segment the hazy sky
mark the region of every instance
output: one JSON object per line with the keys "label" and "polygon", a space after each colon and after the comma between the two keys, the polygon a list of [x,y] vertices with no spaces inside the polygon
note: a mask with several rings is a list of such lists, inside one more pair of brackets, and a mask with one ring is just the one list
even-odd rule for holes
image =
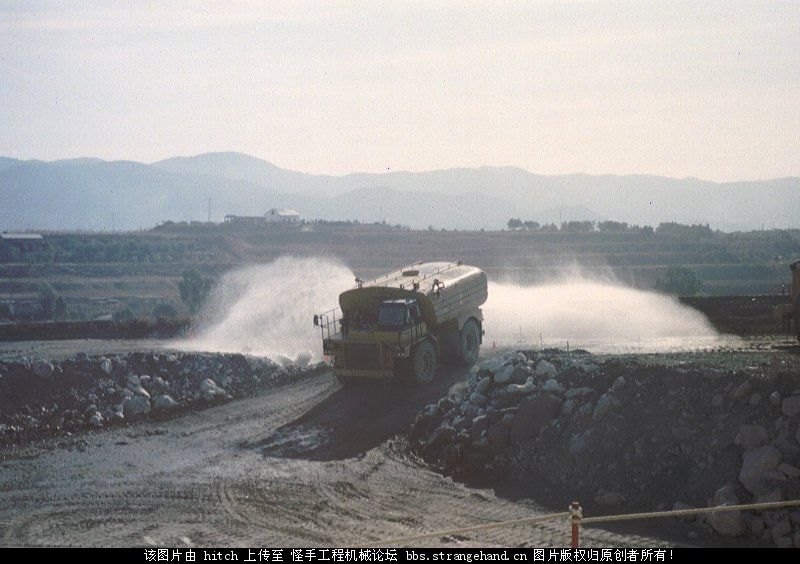
{"label": "hazy sky", "polygon": [[537,173],[646,173],[728,180],[800,175],[800,2],[490,2],[283,3],[275,2],[41,2],[0,0],[0,156],[48,159],[82,156],[150,161],[175,155],[227,150],[250,153],[284,167],[316,173],[431,169],[461,166],[516,165]]}

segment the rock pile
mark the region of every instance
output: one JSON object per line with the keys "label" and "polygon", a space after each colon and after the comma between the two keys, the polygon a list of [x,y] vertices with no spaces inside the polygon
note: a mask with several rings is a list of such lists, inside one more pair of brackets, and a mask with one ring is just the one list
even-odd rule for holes
{"label": "rock pile", "polygon": [[[549,350],[508,353],[475,366],[462,391],[426,407],[416,419],[410,434],[413,448],[443,472],[462,479],[497,485],[501,483],[525,496],[556,504],[576,498],[595,513],[800,499],[800,382],[784,375],[766,379],[763,373],[728,371],[682,363],[668,366],[649,364],[632,357],[595,357],[584,351],[566,352]],[[698,528],[732,536],[748,536],[782,546],[800,546],[800,508],[794,510],[757,513],[726,513],[696,520]]]}
{"label": "rock pile", "polygon": [[126,355],[92,358],[80,352],[75,357],[57,362],[38,360],[22,362],[0,362],[0,446],[23,443],[36,438],[74,432],[87,428],[98,428],[149,417],[165,417],[174,412],[247,396],[279,382],[297,377],[316,368],[305,363],[303,367],[285,362],[279,365],[269,360],[234,354],[131,353]]}

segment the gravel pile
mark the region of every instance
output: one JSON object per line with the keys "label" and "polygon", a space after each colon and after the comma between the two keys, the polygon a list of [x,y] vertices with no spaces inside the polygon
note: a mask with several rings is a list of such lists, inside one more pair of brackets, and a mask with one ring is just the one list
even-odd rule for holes
{"label": "gravel pile", "polygon": [[[411,429],[411,445],[424,459],[450,476],[487,485],[503,486],[522,497],[532,497],[557,506],[576,498],[593,514],[800,499],[800,386],[795,367],[767,372],[755,366],[743,371],[722,370],[681,362],[670,366],[649,364],[629,357],[596,357],[584,351],[566,352],[549,350],[508,353],[475,366],[463,390],[423,409]],[[749,537],[781,546],[800,546],[800,509],[756,513],[725,513],[693,520],[699,535],[712,530],[733,537]]]}
{"label": "gravel pile", "polygon": [[40,359],[21,362],[0,362],[0,446],[25,443],[38,438],[121,424],[133,420],[164,417],[180,412],[251,395],[272,385],[291,379],[316,368],[305,362],[298,364],[286,362],[280,365],[267,359],[250,357],[237,354],[210,354],[132,353],[118,356],[93,357],[80,353],[73,358],[56,362]]}

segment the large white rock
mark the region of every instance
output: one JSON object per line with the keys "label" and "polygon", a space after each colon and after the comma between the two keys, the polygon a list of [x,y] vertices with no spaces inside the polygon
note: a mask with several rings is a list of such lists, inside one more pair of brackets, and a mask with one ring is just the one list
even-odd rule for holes
{"label": "large white rock", "polygon": [[100,363],[100,367],[102,371],[106,373],[107,375],[111,375],[113,367],[112,366],[111,360],[106,358],[103,358]]}
{"label": "large white rock", "polygon": [[127,398],[123,404],[123,412],[125,417],[135,416],[136,415],[146,414],[150,412],[150,401],[142,396],[136,396],[131,398]]}
{"label": "large white rock", "polygon": [[171,408],[177,405],[177,403],[169,394],[163,394],[156,397],[153,401],[153,407],[157,410],[162,410]]}
{"label": "large white rock", "polygon": [[513,373],[515,369],[515,366],[510,364],[504,366],[494,374],[494,382],[499,385],[505,385],[511,382]]}
{"label": "large white rock", "polygon": [[507,361],[507,359],[499,356],[487,360],[480,364],[480,370],[485,370],[493,374],[503,367]]}

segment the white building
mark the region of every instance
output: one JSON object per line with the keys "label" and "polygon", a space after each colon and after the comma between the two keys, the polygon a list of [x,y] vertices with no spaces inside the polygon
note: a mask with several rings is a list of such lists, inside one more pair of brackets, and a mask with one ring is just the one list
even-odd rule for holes
{"label": "white building", "polygon": [[280,209],[272,208],[265,215],[266,222],[271,223],[288,223],[297,222],[300,220],[300,216],[297,211],[289,209]]}

